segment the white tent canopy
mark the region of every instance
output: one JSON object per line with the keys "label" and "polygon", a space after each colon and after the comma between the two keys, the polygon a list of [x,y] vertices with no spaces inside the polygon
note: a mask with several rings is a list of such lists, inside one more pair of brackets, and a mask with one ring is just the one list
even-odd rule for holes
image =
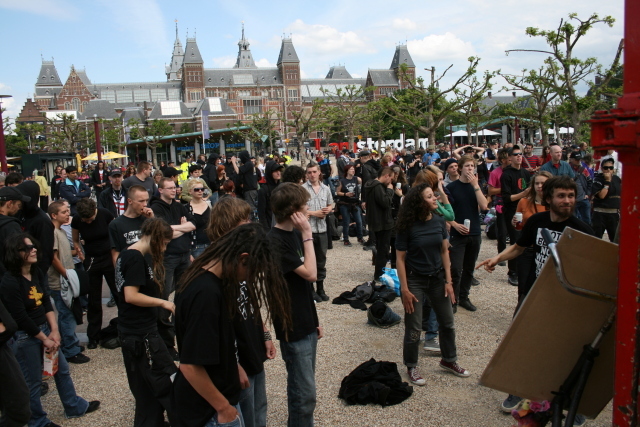
{"label": "white tent canopy", "polygon": [[559,129],[559,133],[562,134],[568,134],[566,133],[573,134],[574,132],[574,128],[572,127],[562,127]]}
{"label": "white tent canopy", "polygon": [[459,130],[459,131],[454,132],[451,134],[445,135],[445,137],[452,137],[450,136],[457,137],[466,137],[468,136],[468,132],[463,130]]}
{"label": "white tent canopy", "polygon": [[476,133],[472,133],[471,136],[494,136],[501,135],[501,133],[493,131],[486,129],[484,129]]}

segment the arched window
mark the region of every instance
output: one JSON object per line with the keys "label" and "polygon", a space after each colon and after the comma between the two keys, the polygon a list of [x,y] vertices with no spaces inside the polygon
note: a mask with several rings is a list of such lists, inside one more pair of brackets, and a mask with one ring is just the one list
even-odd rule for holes
{"label": "arched window", "polygon": [[80,107],[80,102],[79,98],[73,98],[72,101],[73,105],[73,109],[77,111],[79,111]]}
{"label": "arched window", "polygon": [[71,103],[67,102],[66,101],[64,105],[65,109],[66,110],[71,110]]}

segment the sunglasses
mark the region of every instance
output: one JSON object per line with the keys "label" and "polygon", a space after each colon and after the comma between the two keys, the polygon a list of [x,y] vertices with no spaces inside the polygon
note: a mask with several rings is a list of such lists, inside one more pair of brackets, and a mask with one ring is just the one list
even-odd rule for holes
{"label": "sunglasses", "polygon": [[200,192],[205,190],[204,189],[204,188],[194,188],[191,190],[196,191]]}
{"label": "sunglasses", "polygon": [[25,245],[23,249],[20,250],[27,252],[30,252],[37,247],[34,245]]}
{"label": "sunglasses", "polygon": [[602,169],[605,170],[612,170],[615,168],[612,166],[602,166]]}
{"label": "sunglasses", "polygon": [[524,154],[520,152],[518,153],[513,153],[510,155],[515,156],[521,156]]}

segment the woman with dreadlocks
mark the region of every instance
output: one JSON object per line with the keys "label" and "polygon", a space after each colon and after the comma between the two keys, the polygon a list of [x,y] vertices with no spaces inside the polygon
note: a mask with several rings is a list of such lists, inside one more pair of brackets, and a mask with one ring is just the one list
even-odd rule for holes
{"label": "woman with dreadlocks", "polygon": [[[240,426],[244,425],[238,402],[242,387],[249,387],[246,377],[241,382],[236,354],[234,319],[245,314],[241,311],[238,302],[245,298],[244,310],[253,310],[256,314],[263,306],[268,314],[290,331],[291,327],[290,303],[285,281],[273,256],[273,251],[261,226],[253,223],[240,225],[216,240],[195,260],[185,273],[176,291],[176,334],[181,357],[180,369],[174,381],[173,400],[180,425],[188,426],[219,425]],[[242,351],[239,347],[238,352],[242,363]],[[216,205],[224,202],[221,198]]]}
{"label": "woman with dreadlocks", "polygon": [[460,377],[469,377],[469,372],[458,365],[456,351],[454,319],[452,305],[456,301],[451,278],[447,233],[444,218],[433,213],[438,207],[436,197],[428,182],[413,187],[406,196],[400,209],[396,226],[397,233],[396,242],[398,276],[400,280],[402,301],[405,311],[405,331],[403,345],[403,357],[410,381],[414,384],[423,386],[427,383],[417,370],[420,336],[422,325],[422,310],[424,298],[429,299],[439,324],[441,356],[440,367],[447,370]]}
{"label": "woman with dreadlocks", "polygon": [[[136,401],[134,426],[161,426],[164,422],[164,410],[173,424],[173,415],[170,404],[171,375],[175,373],[177,369],[169,352],[157,329],[158,306],[175,313],[175,304],[161,298],[164,275],[163,255],[167,245],[172,239],[173,231],[166,221],[159,218],[149,218],[141,225],[141,239],[121,252],[116,262],[115,277],[118,300],[122,302],[118,307],[118,329],[129,386]],[[151,256],[152,266],[147,263],[146,255]]]}

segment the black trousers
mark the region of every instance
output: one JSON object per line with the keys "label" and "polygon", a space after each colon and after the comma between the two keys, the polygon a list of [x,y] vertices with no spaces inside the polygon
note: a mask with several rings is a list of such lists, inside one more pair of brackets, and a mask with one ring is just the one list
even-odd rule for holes
{"label": "black trousers", "polygon": [[461,235],[457,234],[451,236],[450,242],[452,246],[450,250],[451,272],[456,301],[468,300],[475,267],[481,244],[481,235]]}
{"label": "black trousers", "polygon": [[102,297],[102,290],[103,276],[106,281],[109,288],[117,304],[118,304],[118,294],[115,285],[115,273],[111,253],[95,257],[91,257],[87,256],[83,264],[89,278],[88,310],[87,317],[88,324],[87,331],[88,338],[91,340],[99,341],[103,318]]}
{"label": "black trousers", "polygon": [[170,396],[171,382],[170,376],[177,372],[177,368],[164,343],[157,333],[151,333],[144,335],[134,335],[120,333],[120,337],[124,362],[129,386],[136,403],[134,421],[134,427],[155,427],[164,425],[164,411],[166,411],[171,425],[175,425]]}
{"label": "black trousers", "polygon": [[[514,245],[520,236],[521,232],[515,229],[511,223],[514,215],[515,215],[515,209],[510,209],[504,208],[503,213],[504,221],[507,233],[509,237],[511,246]],[[509,274],[518,275],[518,264],[517,259],[508,260],[508,268]]]}
{"label": "black trousers", "polygon": [[12,351],[6,343],[0,347],[0,426],[5,427],[21,427],[27,424],[31,418],[30,401],[30,393],[21,369]]}
{"label": "black trousers", "polygon": [[602,239],[605,229],[606,231],[610,242],[614,241],[620,219],[619,213],[606,213],[594,211],[592,218],[592,226],[594,230],[596,237]]}
{"label": "black trousers", "polygon": [[383,273],[383,269],[386,265],[388,261],[391,235],[393,230],[383,230],[381,231],[377,231],[374,233],[375,237],[375,243],[377,252],[375,259],[375,264],[374,279],[378,279]]}

